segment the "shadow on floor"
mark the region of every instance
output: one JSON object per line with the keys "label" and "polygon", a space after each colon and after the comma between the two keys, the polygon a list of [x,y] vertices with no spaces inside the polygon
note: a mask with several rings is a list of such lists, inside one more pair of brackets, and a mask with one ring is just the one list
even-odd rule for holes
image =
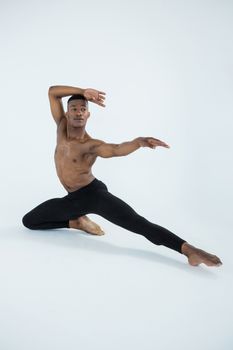
{"label": "shadow on floor", "polygon": [[[121,256],[129,256],[138,259],[142,259],[176,268],[197,275],[214,279],[219,278],[214,272],[214,270],[206,270],[207,267],[198,266],[197,268],[189,265],[186,257],[184,255],[184,263],[171,257],[165,256],[155,251],[151,251],[144,249],[132,248],[119,246],[119,245],[106,241],[108,234],[101,236],[94,236],[78,230],[63,229],[43,230],[29,230],[23,227],[8,227],[4,229],[1,229],[0,240],[28,240],[36,242],[40,244],[49,244],[56,245],[60,247],[92,251],[97,253]],[[159,249],[159,245],[154,247]],[[209,269],[215,269],[213,267]]]}

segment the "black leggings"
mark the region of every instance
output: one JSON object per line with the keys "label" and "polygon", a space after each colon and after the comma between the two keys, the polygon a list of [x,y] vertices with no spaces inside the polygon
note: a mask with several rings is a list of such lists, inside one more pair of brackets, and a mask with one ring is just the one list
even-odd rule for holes
{"label": "black leggings", "polygon": [[163,245],[180,253],[182,244],[186,241],[177,236],[168,230],[156,224],[150,222],[135,212],[130,206],[120,199],[108,192],[107,186],[101,181],[95,178],[90,184],[76,191],[68,193],[64,198],[56,198],[48,200],[37,206],[23,217],[22,222],[27,228],[37,230],[63,228],[69,228],[69,220],[73,220],[84,215],[93,213],[101,216],[113,223],[135,233],[142,235],[156,245]]}

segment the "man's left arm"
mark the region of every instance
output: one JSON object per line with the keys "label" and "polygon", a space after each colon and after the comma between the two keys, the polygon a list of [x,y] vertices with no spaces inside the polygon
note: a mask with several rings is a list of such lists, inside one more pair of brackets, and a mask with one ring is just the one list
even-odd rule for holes
{"label": "man's left arm", "polygon": [[169,144],[168,146],[165,142],[159,140],[152,137],[139,137],[131,141],[124,142],[120,144],[111,144],[101,141],[96,145],[94,145],[92,149],[96,156],[99,156],[103,158],[108,158],[112,157],[125,156],[135,151],[141,147],[146,147],[153,148],[153,149],[158,146],[169,148]]}

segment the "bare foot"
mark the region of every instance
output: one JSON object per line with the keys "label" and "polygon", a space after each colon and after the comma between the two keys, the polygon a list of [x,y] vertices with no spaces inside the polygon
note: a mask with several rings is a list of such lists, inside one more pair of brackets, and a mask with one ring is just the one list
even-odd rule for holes
{"label": "bare foot", "polygon": [[74,220],[69,220],[69,227],[72,228],[81,230],[91,234],[98,235],[104,235],[105,233],[102,229],[101,227],[91,220],[86,216],[82,216]]}
{"label": "bare foot", "polygon": [[203,263],[208,266],[221,266],[222,264],[221,260],[215,255],[213,255],[195,247],[185,242],[182,246],[181,250],[183,254],[187,256],[188,258],[189,264],[193,266],[196,266],[202,263]]}

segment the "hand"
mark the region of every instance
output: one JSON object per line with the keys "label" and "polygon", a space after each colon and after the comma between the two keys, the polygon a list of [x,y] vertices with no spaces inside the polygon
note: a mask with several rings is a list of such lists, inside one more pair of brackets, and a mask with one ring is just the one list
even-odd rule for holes
{"label": "hand", "polygon": [[94,89],[88,89],[90,88],[86,89],[85,89],[83,94],[84,96],[87,100],[97,104],[103,107],[105,107],[104,103],[105,97],[105,93]]}
{"label": "hand", "polygon": [[138,140],[140,146],[143,147],[149,147],[154,149],[158,146],[161,146],[166,148],[170,148],[171,147],[164,142],[160,140],[156,139],[152,137],[139,137]]}

